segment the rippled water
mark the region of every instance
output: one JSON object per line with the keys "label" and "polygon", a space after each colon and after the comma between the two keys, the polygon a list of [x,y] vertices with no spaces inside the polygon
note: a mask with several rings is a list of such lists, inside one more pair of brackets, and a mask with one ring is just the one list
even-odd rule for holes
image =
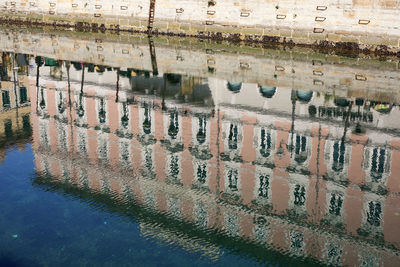
{"label": "rippled water", "polygon": [[277,50],[225,47],[209,43],[176,46],[155,40],[112,40],[57,34],[0,31],[2,54],[1,64],[0,163],[0,265],[152,265],[200,265],[303,265],[398,266],[400,243],[400,119],[398,81],[398,62],[392,59],[359,58],[290,51]]}

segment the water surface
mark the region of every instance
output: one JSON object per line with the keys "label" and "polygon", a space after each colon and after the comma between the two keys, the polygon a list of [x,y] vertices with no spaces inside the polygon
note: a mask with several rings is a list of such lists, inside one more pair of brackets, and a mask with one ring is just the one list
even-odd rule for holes
{"label": "water surface", "polygon": [[[1,65],[0,178],[0,213],[0,263],[22,265],[178,265],[308,265],[395,266],[399,264],[400,232],[397,227],[400,222],[400,128],[396,66],[389,60],[341,58],[340,64],[329,56],[311,54],[306,58],[286,57],[284,52],[247,52],[197,50],[150,42],[145,52],[143,40],[111,42],[41,33],[42,45],[22,39],[27,33],[18,32],[6,42],[14,42],[13,48],[3,48]],[[206,65],[184,62],[192,56],[206,59]],[[137,60],[136,51],[149,54]],[[79,52],[83,41],[87,52]],[[73,46],[76,54],[65,54]]]}

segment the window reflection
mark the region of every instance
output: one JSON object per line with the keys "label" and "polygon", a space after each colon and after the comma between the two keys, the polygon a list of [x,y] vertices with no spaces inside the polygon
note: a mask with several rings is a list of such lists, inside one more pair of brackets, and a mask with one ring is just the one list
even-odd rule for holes
{"label": "window reflection", "polygon": [[28,135],[32,134],[32,130],[30,120],[30,115],[28,114],[26,114],[22,116],[23,124],[23,129],[24,133]]}
{"label": "window reflection", "polygon": [[196,136],[197,140],[200,143],[198,144],[203,144],[205,142],[206,138],[206,125],[207,121],[205,116],[200,116],[199,119],[199,128],[198,132]]}
{"label": "window reflection", "polygon": [[80,152],[82,156],[87,156],[88,153],[87,148],[87,142],[86,138],[85,133],[81,133],[83,132],[79,133],[78,138],[78,146],[79,152]]}
{"label": "window reflection", "polygon": [[170,121],[168,129],[168,134],[172,139],[176,139],[177,135],[179,131],[178,113],[179,112],[175,111],[170,113]]}
{"label": "window reflection", "polygon": [[259,197],[268,198],[269,180],[269,175],[260,175],[259,178],[260,182],[259,186],[258,195]]}
{"label": "window reflection", "polygon": [[384,172],[386,150],[382,148],[381,149],[377,148],[374,148],[373,150],[372,157],[371,170],[371,174],[372,178],[376,180],[380,180],[381,179]]}
{"label": "window reflection", "polygon": [[172,156],[171,154],[170,163],[169,174],[174,182],[178,180],[178,176],[180,171],[179,164],[179,160],[178,155],[173,154]]}
{"label": "window reflection", "polygon": [[145,158],[145,164],[146,170],[150,171],[153,170],[153,166],[152,151],[150,148],[146,148],[145,151],[145,155],[144,160]]}
{"label": "window reflection", "polygon": [[197,169],[197,181],[201,184],[205,184],[207,175],[207,167],[206,163],[199,163]]}
{"label": "window reflection", "polygon": [[59,143],[59,144],[61,151],[67,152],[67,135],[66,131],[64,127],[64,125],[59,125],[58,129]]}
{"label": "window reflection", "polygon": [[200,203],[195,206],[195,212],[196,224],[201,227],[205,227],[204,228],[208,226],[208,213],[207,208],[204,204]]}
{"label": "window reflection", "polygon": [[341,172],[343,170],[344,166],[344,160],[345,150],[346,150],[344,141],[338,142],[340,141],[336,141],[334,144],[333,149],[333,159],[332,170],[337,172]]}
{"label": "window reflection", "polygon": [[151,132],[151,119],[150,108],[148,104],[146,103],[144,103],[144,119],[142,127],[145,134],[150,134]]}
{"label": "window reflection", "polygon": [[46,124],[42,122],[41,122],[39,126],[40,134],[40,141],[42,146],[44,147],[48,147],[49,145],[48,128]]}
{"label": "window reflection", "polygon": [[261,130],[261,139],[260,152],[263,157],[269,157],[271,153],[271,135],[270,131],[266,132],[266,131],[263,127]]}
{"label": "window reflection", "polygon": [[304,136],[297,135],[296,137],[295,148],[295,161],[300,164],[305,162],[306,161],[308,157],[306,149],[307,141],[306,137]]}
{"label": "window reflection", "polygon": [[5,120],[4,121],[4,126],[5,134],[6,138],[11,138],[13,135],[12,123],[11,119],[7,119]]}
{"label": "window reflection", "polygon": [[4,90],[3,92],[2,90],[2,96],[3,108],[11,107],[10,106],[10,99],[9,92]]}
{"label": "window reflection", "polygon": [[236,150],[238,147],[238,129],[237,125],[231,124],[230,125],[230,129],[229,133],[228,142],[229,149],[234,150]]}
{"label": "window reflection", "polygon": [[77,113],[79,117],[83,117],[85,113],[83,105],[83,91],[81,91],[79,95],[79,105],[77,109]]}
{"label": "window reflection", "polygon": [[40,94],[41,97],[39,98],[41,99],[40,102],[39,107],[40,105],[41,109],[45,109],[46,107],[46,105],[44,93],[44,89],[45,88],[41,87]]}
{"label": "window reflection", "polygon": [[86,170],[82,170],[79,181],[81,186],[84,188],[88,189],[89,187],[89,182],[88,175]]}
{"label": "window reflection", "polygon": [[229,236],[238,236],[239,234],[239,225],[238,218],[237,214],[232,214],[230,213],[225,215],[225,228]]}
{"label": "window reflection", "polygon": [[124,186],[123,191],[123,195],[127,203],[133,203],[134,199],[134,194],[132,190],[129,186]]}
{"label": "window reflection", "polygon": [[332,194],[331,196],[329,209],[329,213],[331,214],[340,215],[341,210],[343,201],[341,196],[340,195]]}
{"label": "window reflection", "polygon": [[329,263],[336,266],[339,265],[340,265],[341,258],[343,253],[343,249],[338,245],[333,243],[329,243],[328,246],[327,251],[327,255]]}
{"label": "window reflection", "polygon": [[127,103],[123,103],[123,116],[121,118],[121,123],[124,128],[127,128],[129,122],[129,118],[128,107]]}
{"label": "window reflection", "polygon": [[231,191],[234,191],[232,192],[238,191],[238,186],[237,188],[239,176],[238,171],[237,169],[231,169],[229,170],[228,171],[228,175],[227,173],[228,179],[228,186]]}
{"label": "window reflection", "polygon": [[291,251],[296,254],[298,255],[302,254],[304,245],[304,235],[302,232],[298,232],[298,231],[293,230],[291,231],[290,232],[290,243]]}
{"label": "window reflection", "polygon": [[305,194],[306,192],[305,187],[298,184],[295,187],[294,195],[295,201],[294,199],[294,204],[299,206],[303,206],[305,203],[306,198]]}
{"label": "window reflection", "polygon": [[108,179],[104,178],[102,178],[101,192],[105,194],[110,194],[111,192],[110,183]]}
{"label": "window reflection", "polygon": [[122,163],[126,166],[130,165],[130,161],[129,142],[125,141],[121,142],[120,141],[120,146],[121,152],[120,150],[121,155],[121,159]]}
{"label": "window reflection", "polygon": [[65,104],[63,98],[62,92],[60,90],[59,94],[59,98],[58,111],[61,114],[63,114],[65,110]]}
{"label": "window reflection", "polygon": [[380,226],[381,216],[382,209],[381,208],[381,204],[378,202],[374,202],[372,201],[368,203],[367,220],[367,222],[371,225],[376,226]]}
{"label": "window reflection", "polygon": [[102,136],[99,140],[99,144],[98,148],[99,158],[101,160],[108,160],[108,142],[106,136]]}
{"label": "window reflection", "polygon": [[27,102],[28,100],[27,92],[27,88],[25,87],[20,87],[20,104],[23,104]]}
{"label": "window reflection", "polygon": [[168,207],[169,213],[173,216],[177,218],[180,218],[181,216],[181,204],[180,199],[173,197],[172,197],[168,199]]}
{"label": "window reflection", "polygon": [[240,82],[228,82],[227,85],[228,90],[234,93],[239,93],[241,89],[242,85],[242,83]]}
{"label": "window reflection", "polygon": [[98,113],[99,121],[101,124],[105,123],[106,119],[106,115],[104,99],[102,97],[100,100],[100,108]]}

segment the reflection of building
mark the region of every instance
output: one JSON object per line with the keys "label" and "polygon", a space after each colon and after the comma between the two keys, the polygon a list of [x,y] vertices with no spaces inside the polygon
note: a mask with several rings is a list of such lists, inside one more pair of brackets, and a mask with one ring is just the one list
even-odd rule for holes
{"label": "reflection of building", "polygon": [[[296,255],[347,265],[360,264],[364,261],[396,262],[400,261],[390,246],[400,248],[400,232],[395,229],[399,220],[399,182],[400,170],[395,163],[400,161],[400,140],[392,134],[387,133],[383,126],[397,133],[399,125],[391,127],[399,110],[395,106],[387,116],[369,109],[374,114],[372,122],[355,119],[367,130],[357,135],[353,126],[343,128],[343,121],[308,113],[311,106],[329,107],[333,102],[323,103],[311,93],[298,93],[289,88],[275,88],[273,94],[262,93],[256,84],[236,84],[231,93],[227,90],[227,82],[215,79],[207,79],[202,86],[211,92],[215,106],[210,108],[206,105],[187,104],[179,100],[169,99],[165,105],[167,110],[163,111],[162,94],[132,93],[126,90],[120,91],[117,103],[114,91],[88,84],[82,94],[77,83],[72,83],[70,94],[65,82],[55,82],[42,79],[45,92],[39,94],[34,86],[29,87],[32,103],[36,166],[38,171],[52,174],[55,180],[67,181],[80,188],[86,188],[121,198],[133,197],[137,203],[162,213],[166,212],[173,218],[211,229],[224,231],[224,235],[243,238]],[[342,104],[343,109],[345,121],[351,121],[352,106]],[[60,93],[67,108],[62,112],[58,109]],[[66,152],[77,155],[76,159],[68,159]],[[36,107],[43,100],[47,105]],[[351,236],[357,236],[357,246]],[[148,83],[159,78],[148,78]],[[36,95],[44,99],[37,102]]]}
{"label": "reflection of building", "polygon": [[6,146],[16,144],[25,143],[27,138],[31,135],[30,114],[31,110],[29,106],[30,104],[30,100],[27,89],[29,86],[29,80],[26,74],[28,68],[26,64],[15,69],[12,68],[13,64],[17,65],[17,59],[26,63],[26,59],[25,55],[15,55],[3,52],[1,57],[0,70],[1,77],[0,82],[0,154],[0,160],[4,159],[5,154],[4,150]]}
{"label": "reflection of building", "polygon": [[[156,38],[152,41],[130,33],[118,35],[104,35],[100,38],[81,38],[81,34],[70,32],[64,34],[56,30],[39,32],[21,29],[11,32],[7,29],[2,29],[0,33],[0,50],[7,51],[15,50],[21,53],[34,54],[65,60],[90,62],[92,71],[95,64],[121,68],[121,75],[127,71],[127,67],[135,69],[151,75],[155,62],[159,73],[176,73],[204,78],[215,77],[235,83],[242,83],[242,91],[247,87],[246,83],[260,84],[268,95],[272,92],[265,87],[290,87],[305,91],[309,90],[344,96],[349,96],[396,102],[400,101],[398,86],[400,79],[398,60],[392,57],[384,58],[371,55],[360,55],[356,57],[351,57],[313,52],[306,49],[278,49],[274,47],[265,47],[261,49],[250,49],[227,44],[210,46],[208,42],[197,42],[193,39],[188,42],[182,42],[178,45],[164,38]],[[106,75],[101,65],[98,71]]]}
{"label": "reflection of building", "polygon": [[14,54],[2,52],[2,60],[0,64],[0,88],[1,92],[0,99],[0,111],[3,111],[18,107],[29,105],[29,99],[27,91],[28,79],[27,73],[28,69],[27,56],[20,54]]}

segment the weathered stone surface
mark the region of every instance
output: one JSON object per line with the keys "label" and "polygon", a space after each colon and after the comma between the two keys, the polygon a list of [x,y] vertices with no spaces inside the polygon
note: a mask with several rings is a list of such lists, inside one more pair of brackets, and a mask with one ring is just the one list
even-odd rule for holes
{"label": "weathered stone surface", "polygon": [[[236,1],[226,0],[218,0],[215,5],[208,5],[208,1],[190,0],[156,0],[153,31],[177,35],[186,35],[222,39],[242,41],[294,43],[302,45],[314,44],[318,41],[325,41],[333,43],[342,42],[353,42],[353,50],[357,46],[373,50],[378,46],[386,46],[380,51],[399,52],[400,27],[399,0],[381,0],[377,1],[367,0],[327,0],[320,4],[310,0],[300,1],[290,1],[240,0]],[[147,32],[149,13],[150,0],[118,0],[114,1],[102,0],[93,1],[71,0],[20,0],[10,1],[0,0],[1,20],[11,22],[40,23],[77,26],[77,24],[89,28],[102,26],[106,29]],[[277,37],[276,39],[264,38],[262,36]],[[210,35],[204,33],[208,32],[215,33]],[[256,37],[248,39],[248,35]]]}

